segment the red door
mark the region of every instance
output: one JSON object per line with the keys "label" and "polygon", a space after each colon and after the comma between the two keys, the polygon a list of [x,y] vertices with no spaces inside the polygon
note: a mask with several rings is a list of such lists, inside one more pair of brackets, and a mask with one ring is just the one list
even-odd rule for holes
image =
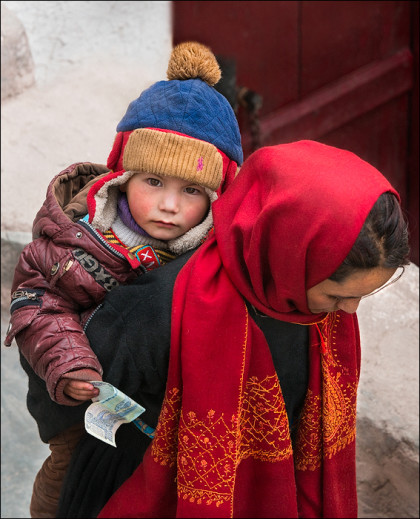
{"label": "red door", "polygon": [[[391,182],[401,194],[404,207],[409,219],[411,232],[412,261],[419,265],[418,239],[418,2],[396,1],[174,1],[173,6],[173,44],[188,40],[197,40],[209,46],[216,55],[233,60],[236,68],[236,88],[244,87],[262,96],[262,104],[256,121],[241,105],[238,110],[238,118],[243,138],[245,157],[258,146],[304,139],[312,139],[352,151],[377,167]],[[254,138],[259,131],[259,139]]]}

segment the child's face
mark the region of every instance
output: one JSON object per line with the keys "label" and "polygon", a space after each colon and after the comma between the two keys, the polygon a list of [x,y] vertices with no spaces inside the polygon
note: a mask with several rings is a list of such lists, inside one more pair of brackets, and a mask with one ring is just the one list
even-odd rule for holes
{"label": "child's face", "polygon": [[174,239],[184,234],[203,220],[209,208],[209,199],[203,187],[178,178],[161,175],[140,172],[133,175],[120,189],[126,192],[129,206],[132,215],[138,225],[154,238],[165,241]]}

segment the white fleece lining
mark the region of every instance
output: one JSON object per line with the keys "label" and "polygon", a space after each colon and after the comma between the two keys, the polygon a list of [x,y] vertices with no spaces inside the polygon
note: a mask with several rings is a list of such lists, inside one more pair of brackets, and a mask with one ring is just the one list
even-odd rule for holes
{"label": "white fleece lining", "polygon": [[117,204],[119,192],[119,186],[127,182],[136,172],[134,171],[125,171],[123,174],[108,181],[101,187],[94,197],[95,198],[96,206],[95,214],[91,224],[96,228],[101,232],[105,232],[111,227],[117,216]]}

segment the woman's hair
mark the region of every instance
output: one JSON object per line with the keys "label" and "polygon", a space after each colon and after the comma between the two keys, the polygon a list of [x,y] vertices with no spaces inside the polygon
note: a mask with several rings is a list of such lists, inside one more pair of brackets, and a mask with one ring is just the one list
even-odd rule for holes
{"label": "woman's hair", "polygon": [[363,269],[369,269],[377,267],[392,268],[402,267],[409,264],[409,255],[410,249],[408,241],[408,227],[397,198],[392,193],[388,192],[381,195],[372,208],[350,252],[337,270],[328,278],[333,281],[340,282],[344,280],[355,271]]}

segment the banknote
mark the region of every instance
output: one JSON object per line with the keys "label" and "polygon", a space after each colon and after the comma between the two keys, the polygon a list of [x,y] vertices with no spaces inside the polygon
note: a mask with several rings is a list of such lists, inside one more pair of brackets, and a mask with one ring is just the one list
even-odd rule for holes
{"label": "banknote", "polygon": [[118,429],[122,424],[131,422],[140,416],[146,409],[111,384],[100,381],[88,381],[100,390],[99,395],[92,400],[93,402],[87,409],[85,413],[85,428],[88,433],[101,440],[115,447],[116,447],[115,436]]}

